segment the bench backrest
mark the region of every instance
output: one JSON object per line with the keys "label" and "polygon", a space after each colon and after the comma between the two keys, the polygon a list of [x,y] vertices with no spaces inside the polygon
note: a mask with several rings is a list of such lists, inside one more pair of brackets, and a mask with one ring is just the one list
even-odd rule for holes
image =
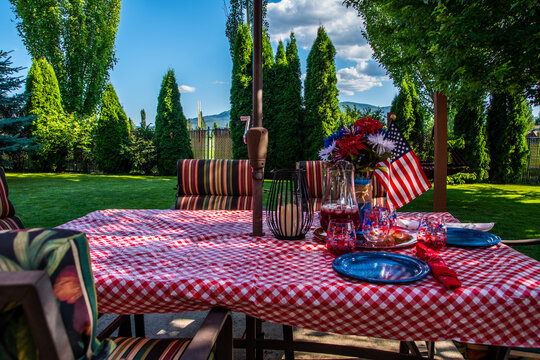
{"label": "bench backrest", "polygon": [[214,160],[192,159],[179,159],[177,165],[177,196],[175,208],[198,210],[207,209],[211,210],[228,209],[247,210],[251,209],[253,191],[252,186],[252,170],[248,160],[236,160],[224,159]]}
{"label": "bench backrest", "polygon": [[325,168],[325,162],[321,161],[300,161],[296,163],[297,169],[304,169],[306,172],[306,177],[308,189],[308,193],[312,200],[313,201],[314,211],[319,211],[321,207],[324,194],[323,189],[324,174]]}

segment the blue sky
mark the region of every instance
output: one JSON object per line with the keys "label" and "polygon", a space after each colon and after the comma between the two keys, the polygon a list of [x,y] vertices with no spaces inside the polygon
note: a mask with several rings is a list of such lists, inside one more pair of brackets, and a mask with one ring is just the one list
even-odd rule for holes
{"label": "blue sky", "polygon": [[[223,0],[173,1],[123,0],[116,45],[117,64],[111,73],[111,81],[127,114],[136,124],[140,123],[140,109],[145,109],[148,123],[154,123],[159,91],[163,76],[169,68],[174,69],[181,92],[181,101],[186,117],[195,117],[197,113],[197,101],[201,100],[202,114],[211,115],[230,109],[229,97],[232,63],[224,30],[226,20]],[[306,72],[306,59],[320,24],[324,25],[337,50],[336,63],[340,101],[352,101],[380,106],[389,105],[397,92],[385,72],[371,59],[371,49],[361,34],[361,21],[353,10],[341,6],[341,0],[284,0],[274,1],[268,7],[269,34],[275,51],[279,39],[286,41],[290,31],[294,31],[298,42],[302,71]],[[25,75],[31,65],[31,60],[16,30],[13,14],[9,0],[0,0],[0,18],[1,50],[14,50],[11,55],[14,65],[27,67],[20,75]]]}

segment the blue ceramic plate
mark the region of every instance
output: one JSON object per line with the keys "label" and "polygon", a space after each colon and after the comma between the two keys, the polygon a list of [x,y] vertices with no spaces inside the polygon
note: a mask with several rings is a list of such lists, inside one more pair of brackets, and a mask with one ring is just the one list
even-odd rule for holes
{"label": "blue ceramic plate", "polygon": [[469,229],[451,228],[447,228],[447,246],[466,247],[488,247],[497,244],[501,242],[501,238],[498,236],[491,233],[477,230]]}
{"label": "blue ceramic plate", "polygon": [[335,259],[332,264],[335,271],[343,275],[370,282],[391,284],[396,283],[406,283],[418,280],[425,277],[429,274],[430,270],[429,266],[421,260],[410,256],[400,254],[384,252],[365,252],[361,253],[351,253],[340,256]]}

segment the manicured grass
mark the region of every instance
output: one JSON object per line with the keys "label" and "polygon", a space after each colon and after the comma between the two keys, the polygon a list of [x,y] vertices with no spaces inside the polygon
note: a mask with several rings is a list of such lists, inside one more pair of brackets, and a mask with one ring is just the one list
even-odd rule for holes
{"label": "manicured grass", "polygon": [[[54,227],[82,216],[94,210],[113,208],[150,209],[168,209],[174,204],[175,196],[176,177],[123,176],[67,174],[7,173],[10,192],[10,198],[26,227]],[[447,210],[463,222],[496,222],[492,232],[506,239],[540,238],[540,186],[478,184],[449,186],[447,193]],[[405,211],[432,211],[433,192],[429,191],[400,210]],[[540,246],[517,248],[540,261]],[[270,182],[265,180],[265,189],[269,189]]]}

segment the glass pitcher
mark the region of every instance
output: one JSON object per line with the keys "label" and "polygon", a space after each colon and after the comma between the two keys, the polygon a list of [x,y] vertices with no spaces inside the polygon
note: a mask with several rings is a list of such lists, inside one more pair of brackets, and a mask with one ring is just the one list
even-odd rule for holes
{"label": "glass pitcher", "polygon": [[321,226],[325,232],[328,228],[328,224],[331,219],[349,219],[353,221],[357,231],[360,225],[360,218],[354,188],[354,167],[352,163],[345,161],[340,161],[335,164],[329,164],[326,168],[324,183],[324,194],[320,220]]}

